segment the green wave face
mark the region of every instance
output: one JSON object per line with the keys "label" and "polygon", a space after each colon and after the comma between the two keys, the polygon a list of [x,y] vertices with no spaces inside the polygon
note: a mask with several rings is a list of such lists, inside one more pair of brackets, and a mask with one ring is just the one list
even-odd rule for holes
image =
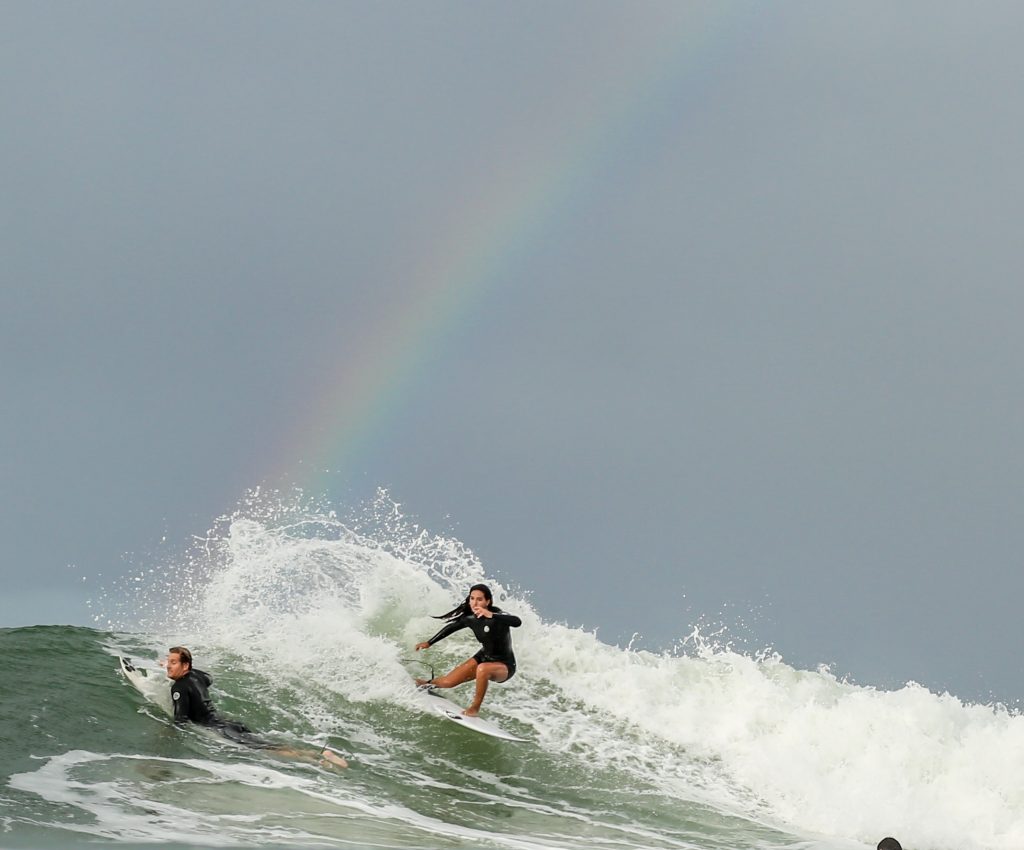
{"label": "green wave face", "polygon": [[[553,752],[542,741],[543,732],[511,717],[506,722],[531,736],[529,743],[513,744],[480,736],[416,707],[387,699],[349,700],[313,681],[283,679],[247,669],[222,652],[214,692],[223,713],[241,718],[290,748],[329,742],[348,754],[352,767],[342,773],[240,747],[197,728],[179,728],[120,676],[116,655],[128,652],[157,673],[153,637],[49,626],[0,631],[0,675],[17,685],[4,700],[0,761],[5,789],[0,805],[7,836],[26,846],[92,846],[95,840],[128,844],[141,841],[179,842],[176,846],[207,846],[210,842],[265,846],[311,844],[399,847],[679,847],[788,845],[786,835],[692,801],[679,801],[632,771],[587,762],[584,746]],[[559,711],[558,696],[550,688],[544,698],[549,712]]]}
{"label": "green wave face", "polygon": [[[1024,845],[1024,800],[1017,780],[1024,765],[1024,718],[999,706],[972,705],[910,685],[890,693],[839,681],[827,670],[798,671],[769,651],[754,658],[707,641],[695,630],[666,652],[647,652],[604,644],[591,632],[544,620],[528,594],[489,576],[478,558],[459,541],[427,533],[403,520],[395,506],[383,498],[359,521],[342,522],[330,511],[299,502],[246,505],[175,563],[146,565],[101,597],[100,630],[48,626],[0,631],[0,846],[48,847],[82,843],[250,846],[597,848],[853,849],[895,833],[908,847],[1017,850]],[[509,682],[489,688],[481,714],[526,741],[512,744],[474,734],[425,707],[412,677],[448,671],[479,648],[467,629],[417,653],[414,647],[438,631],[437,615],[451,609],[478,582],[490,584],[496,604],[523,620],[512,636],[519,670]],[[352,766],[343,772],[237,745],[206,730],[178,726],[119,675],[118,655],[152,670],[152,685],[167,688],[157,661],[176,643],[191,647],[196,667],[211,673],[217,709],[285,747],[314,754],[327,743],[346,754]],[[469,683],[447,694],[462,706],[471,700]]]}

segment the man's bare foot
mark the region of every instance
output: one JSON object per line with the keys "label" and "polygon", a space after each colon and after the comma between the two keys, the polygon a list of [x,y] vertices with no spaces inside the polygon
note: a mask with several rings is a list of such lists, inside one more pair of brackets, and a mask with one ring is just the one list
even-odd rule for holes
{"label": "man's bare foot", "polygon": [[347,768],[348,766],[347,760],[345,759],[339,754],[328,748],[325,748],[320,754],[321,760],[339,768]]}
{"label": "man's bare foot", "polygon": [[479,713],[479,709],[471,706],[465,709],[462,713],[464,716],[471,717],[476,717]]}
{"label": "man's bare foot", "polygon": [[415,678],[414,681],[417,687],[421,688],[433,686],[433,682],[431,679],[427,679]]}

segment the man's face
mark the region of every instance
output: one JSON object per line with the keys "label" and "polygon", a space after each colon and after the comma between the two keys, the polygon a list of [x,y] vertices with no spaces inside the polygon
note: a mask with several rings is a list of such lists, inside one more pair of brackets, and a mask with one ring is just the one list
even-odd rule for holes
{"label": "man's face", "polygon": [[167,676],[173,680],[177,680],[181,678],[189,672],[190,666],[182,661],[178,653],[169,653],[165,664]]}

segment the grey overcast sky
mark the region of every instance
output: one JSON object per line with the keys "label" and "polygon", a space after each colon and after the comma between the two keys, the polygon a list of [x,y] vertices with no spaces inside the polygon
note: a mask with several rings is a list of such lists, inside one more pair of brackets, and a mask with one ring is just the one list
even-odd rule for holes
{"label": "grey overcast sky", "polygon": [[0,3],[0,258],[1,626],[91,621],[86,597],[161,546],[184,546],[255,486],[294,480],[329,497],[342,513],[383,487],[428,529],[455,532],[502,582],[526,589],[544,617],[596,629],[604,640],[667,647],[701,616],[775,649],[797,667],[824,663],[862,683],[891,687],[910,679],[969,698],[1016,700],[1024,688],[1021,646],[1024,316],[1020,225],[1024,196],[1024,3],[610,3],[554,3]]}

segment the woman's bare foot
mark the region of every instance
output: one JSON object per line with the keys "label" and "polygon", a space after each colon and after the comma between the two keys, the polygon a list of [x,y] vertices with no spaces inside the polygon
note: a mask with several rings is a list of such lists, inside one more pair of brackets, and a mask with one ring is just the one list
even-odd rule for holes
{"label": "woman's bare foot", "polygon": [[478,716],[479,712],[479,708],[475,708],[471,706],[462,711],[462,715],[469,717],[474,717]]}

